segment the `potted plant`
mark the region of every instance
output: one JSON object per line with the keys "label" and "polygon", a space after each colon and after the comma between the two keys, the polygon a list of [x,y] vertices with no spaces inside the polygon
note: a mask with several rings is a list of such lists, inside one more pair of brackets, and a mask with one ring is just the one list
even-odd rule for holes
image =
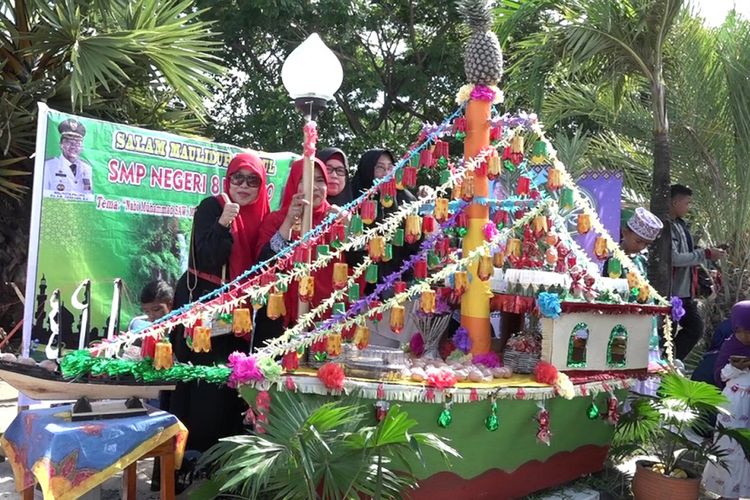
{"label": "potted plant", "polygon": [[460,458],[459,454],[435,434],[410,432],[417,422],[394,404],[377,425],[371,425],[374,409],[363,404],[355,396],[318,406],[294,393],[285,392],[275,395],[264,434],[249,434],[223,439],[203,455],[200,462],[211,470],[211,478],[191,495],[191,499],[207,499],[222,496],[237,498],[334,499],[343,498],[402,498],[404,490],[414,487],[417,483],[410,464],[423,462],[421,454],[425,447],[437,450],[446,460],[450,456]]}
{"label": "potted plant", "polygon": [[610,455],[618,461],[636,454],[643,454],[657,457],[654,461],[638,460],[632,486],[634,497],[638,499],[698,499],[702,470],[688,470],[684,464],[686,455],[693,457],[698,463],[713,462],[726,468],[723,458],[728,452],[715,444],[720,436],[729,436],[740,444],[746,457],[750,458],[750,433],[745,430],[725,428],[718,423],[714,438],[704,439],[689,439],[689,431],[710,431],[708,421],[709,415],[727,411],[721,406],[727,401],[719,389],[712,385],[687,379],[673,371],[662,376],[658,397],[639,396],[631,400],[630,410],[621,416],[617,425]]}

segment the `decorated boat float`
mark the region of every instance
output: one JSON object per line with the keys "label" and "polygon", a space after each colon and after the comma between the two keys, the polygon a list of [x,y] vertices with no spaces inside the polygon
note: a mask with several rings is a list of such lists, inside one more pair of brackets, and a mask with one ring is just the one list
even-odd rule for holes
{"label": "decorated boat float", "polygon": [[[467,76],[470,82],[457,93],[458,109],[439,124],[428,124],[391,172],[336,214],[332,214],[269,260],[256,265],[232,282],[140,330],[125,332],[63,356],[58,369],[42,374],[11,360],[0,363],[0,376],[33,397],[47,392],[77,398],[90,386],[145,395],[179,382],[199,380],[236,387],[250,405],[249,415],[260,421],[271,418],[275,395],[290,390],[320,404],[352,391],[372,406],[374,422],[397,403],[419,423],[417,430],[447,437],[463,458],[448,464],[428,451],[421,466],[413,468],[420,480],[414,498],[513,498],[601,470],[628,387],[657,367],[648,364],[655,318],[671,314],[670,302],[658,295],[605,228],[591,204],[560,160],[534,114],[499,115],[501,60],[496,38],[485,54],[494,54],[494,60],[476,62],[477,53],[467,53]],[[173,363],[169,331],[183,325],[194,350],[210,350],[212,326],[221,320],[239,337],[253,332],[253,311],[264,307],[270,319],[285,316],[283,295],[290,284],[298,281],[301,291],[312,289],[313,273],[332,265],[334,292],[319,304],[309,304],[293,326],[251,354],[234,353],[225,366],[192,366]],[[420,172],[439,182],[415,202],[393,205],[398,190],[416,188]],[[394,273],[379,279],[378,264],[392,260],[393,247],[408,244],[419,247]],[[305,156],[311,170],[317,134],[313,121],[305,126]],[[349,266],[344,254],[364,250],[363,260]],[[670,321],[664,321],[667,359],[671,359]],[[590,252],[581,246],[580,234],[592,239]],[[600,265],[609,258],[609,276],[601,277]],[[492,316],[500,316],[503,327],[493,329]],[[31,391],[28,376],[45,389]],[[388,336],[392,347],[377,346]]]}

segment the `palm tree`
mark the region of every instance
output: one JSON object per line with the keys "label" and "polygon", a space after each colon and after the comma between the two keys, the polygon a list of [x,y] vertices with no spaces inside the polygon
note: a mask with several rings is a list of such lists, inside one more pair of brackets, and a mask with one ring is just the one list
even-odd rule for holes
{"label": "palm tree", "polygon": [[444,459],[460,458],[459,454],[440,437],[430,433],[412,432],[418,423],[397,405],[392,406],[380,423],[371,426],[372,410],[354,394],[333,402],[318,405],[309,398],[285,391],[274,397],[265,434],[240,435],[222,439],[202,456],[200,461],[214,471],[212,478],[192,494],[192,499],[215,498],[223,493],[233,492],[241,498],[332,498],[400,498],[417,484],[412,464],[424,464],[423,452],[430,448]]}
{"label": "palm tree", "polygon": [[[210,95],[222,70],[214,53],[219,47],[210,30],[210,24],[198,18],[203,12],[194,8],[194,0],[60,0],[53,2],[41,0],[0,0],[0,140],[0,259],[0,283],[14,281],[20,285],[24,280],[30,198],[25,194],[31,182],[32,162],[29,158],[34,153],[37,101],[46,102],[55,109],[156,129],[167,129],[180,133],[199,133],[204,115],[203,100]],[[13,296],[4,285],[0,290],[0,304],[7,304]],[[8,319],[0,309],[0,323],[7,324]]]}
{"label": "palm tree", "polygon": [[[750,148],[750,84],[745,76],[750,72],[750,22],[731,14],[720,28],[710,28],[685,9],[675,22],[665,42],[664,52],[668,57],[664,77],[668,84],[670,159],[672,178],[694,188],[693,219],[707,245],[728,243],[729,250],[724,272],[724,293],[718,297],[716,312],[722,318],[734,302],[748,296],[750,285],[750,249],[745,243],[750,235],[750,175],[744,161]],[[540,108],[546,124],[558,130],[558,136],[567,136],[566,142],[577,143],[572,131],[582,128],[588,132],[590,140],[583,150],[578,149],[576,155],[579,168],[613,168],[624,172],[626,188],[624,196],[629,202],[640,204],[650,195],[651,185],[653,129],[651,125],[652,108],[649,99],[644,98],[644,79],[629,75],[617,86],[601,72],[592,71],[584,75],[571,71],[566,64],[556,62],[545,70],[547,84]],[[523,60],[509,72],[519,71],[531,62]],[[510,14],[520,16],[518,8]],[[507,85],[514,87],[513,76]]]}
{"label": "palm tree", "polygon": [[669,209],[669,189],[671,178],[670,134],[665,73],[667,62],[666,46],[668,38],[683,8],[684,0],[569,0],[562,2],[551,2],[547,0],[505,0],[499,12],[505,16],[502,33],[513,33],[515,26],[543,16],[548,21],[543,28],[516,42],[514,46],[526,52],[517,58],[514,64],[516,70],[530,71],[538,76],[546,76],[544,85],[537,85],[537,92],[544,92],[559,82],[549,78],[555,66],[564,66],[568,77],[578,78],[577,83],[586,83],[593,80],[609,82],[615,103],[619,105],[623,91],[629,83],[636,82],[650,103],[652,134],[653,167],[651,177],[651,210],[664,221],[666,230],[653,246],[650,261],[649,277],[656,289],[667,296],[671,283],[671,257]]}

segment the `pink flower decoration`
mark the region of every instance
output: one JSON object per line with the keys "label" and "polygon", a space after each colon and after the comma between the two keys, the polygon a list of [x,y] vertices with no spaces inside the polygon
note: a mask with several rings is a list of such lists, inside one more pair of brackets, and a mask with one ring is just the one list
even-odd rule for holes
{"label": "pink flower decoration", "polygon": [[411,338],[409,343],[409,347],[410,351],[413,355],[417,357],[421,357],[424,353],[424,340],[420,332],[416,332]]}
{"label": "pink flower decoration", "polygon": [[496,225],[492,222],[488,222],[483,229],[484,236],[486,241],[490,241],[497,236],[498,232]]}
{"label": "pink flower decoration", "polygon": [[228,386],[235,388],[240,385],[249,383],[253,381],[262,381],[264,377],[258,366],[254,356],[249,356],[244,353],[236,351],[228,357],[228,366],[231,370]]}
{"label": "pink flower decoration", "polygon": [[297,388],[297,386],[294,380],[290,375],[286,379],[285,385],[287,390],[289,391],[296,392]]}
{"label": "pink flower decoration", "polygon": [[447,388],[452,387],[456,384],[457,380],[454,374],[450,372],[445,371],[445,372],[442,371],[437,373],[433,373],[429,375],[427,381],[428,385],[432,386],[438,389],[443,389]]}
{"label": "pink flower decoration", "polygon": [[261,391],[257,394],[255,404],[258,409],[268,411],[270,408],[271,399],[269,393],[266,391]]}
{"label": "pink flower decoration", "polygon": [[488,87],[483,85],[475,85],[472,90],[470,96],[471,99],[485,101],[494,101],[496,95],[495,91]]}
{"label": "pink flower decoration", "polygon": [[484,354],[477,354],[472,357],[472,364],[483,365],[489,368],[500,368],[501,364],[499,356],[493,352],[489,352]]}

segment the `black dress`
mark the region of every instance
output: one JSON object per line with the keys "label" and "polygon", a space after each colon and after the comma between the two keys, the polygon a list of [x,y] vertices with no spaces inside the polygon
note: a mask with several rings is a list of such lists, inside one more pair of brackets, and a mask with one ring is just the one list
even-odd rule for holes
{"label": "black dress", "polygon": [[[235,389],[204,382],[178,383],[169,403],[169,411],[177,416],[189,430],[187,448],[203,452],[222,438],[242,433],[243,412],[246,406]],[[174,299],[175,310],[191,301],[190,285],[193,301],[219,287],[218,283],[197,277],[190,270],[194,270],[216,277],[222,277],[222,270],[227,264],[231,251],[233,240],[229,229],[217,223],[223,209],[216,197],[203,199],[194,214],[189,263],[189,269],[177,283]],[[201,365],[225,364],[229,355],[234,351],[249,352],[249,344],[243,339],[230,334],[212,337],[210,353],[196,353],[189,349],[185,341],[183,326],[173,329],[171,339],[175,355],[180,362]]]}

